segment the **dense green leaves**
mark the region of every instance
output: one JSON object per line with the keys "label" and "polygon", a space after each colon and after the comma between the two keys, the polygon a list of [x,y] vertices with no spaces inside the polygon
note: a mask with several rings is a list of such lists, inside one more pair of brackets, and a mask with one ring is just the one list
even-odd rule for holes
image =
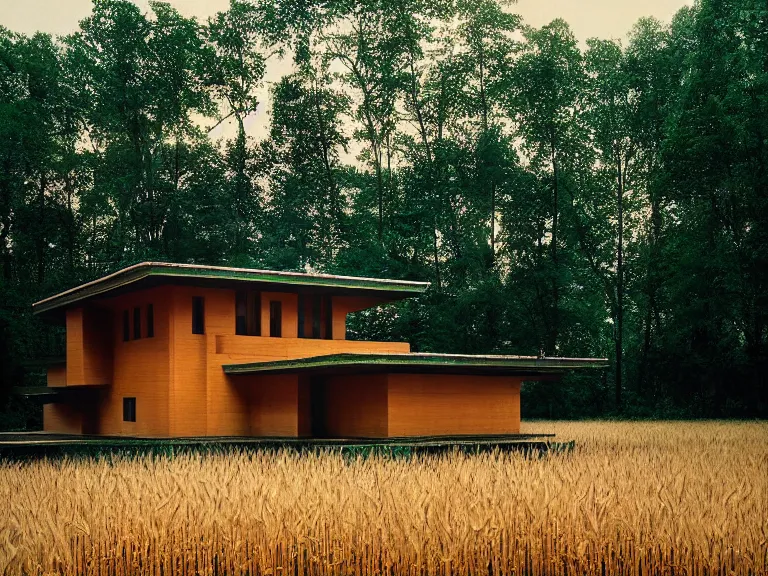
{"label": "dense green leaves", "polygon": [[[94,0],[92,12],[69,37],[25,36],[0,28],[0,362],[3,391],[23,380],[25,360],[61,352],[61,334],[29,316],[33,300],[139,260],[158,259],[428,280],[433,286],[421,299],[354,314],[349,323],[350,338],[408,339],[418,351],[603,356],[613,360],[608,372],[574,374],[562,382],[526,385],[526,416],[662,415],[667,416],[768,415],[768,11],[757,0],[702,0],[679,11],[670,25],[642,18],[630,32],[627,43],[592,39],[581,45],[562,19],[535,30],[521,22],[510,3],[493,0],[397,1],[232,0],[229,8],[204,22],[182,16],[168,4],[153,1],[147,14],[129,0]],[[3,425],[25,425],[18,413]]]}

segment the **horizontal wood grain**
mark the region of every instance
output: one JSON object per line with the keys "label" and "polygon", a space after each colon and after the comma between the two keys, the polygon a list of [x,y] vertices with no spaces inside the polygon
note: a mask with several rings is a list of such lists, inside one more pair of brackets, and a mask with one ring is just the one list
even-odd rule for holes
{"label": "horizontal wood grain", "polygon": [[43,430],[46,432],[68,434],[80,434],[83,432],[82,427],[82,415],[78,407],[66,404],[45,404],[43,407]]}
{"label": "horizontal wood grain", "polygon": [[332,376],[324,379],[325,430],[329,437],[386,437],[388,433],[387,378],[386,373],[362,376]]}
{"label": "horizontal wood grain", "polygon": [[520,432],[520,379],[510,377],[419,374],[388,374],[388,436],[408,436],[462,434],[511,434]]}

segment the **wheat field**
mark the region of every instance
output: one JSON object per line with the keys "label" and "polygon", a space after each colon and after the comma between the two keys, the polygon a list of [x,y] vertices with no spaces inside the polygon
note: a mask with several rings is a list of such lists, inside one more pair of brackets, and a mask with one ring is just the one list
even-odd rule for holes
{"label": "wheat field", "polygon": [[324,575],[337,574],[563,574],[691,575],[768,574],[768,423],[685,422],[603,423],[539,423],[524,425],[524,432],[556,432],[559,440],[575,439],[574,451],[536,457],[515,453],[468,455],[457,453],[408,459],[377,457],[350,461],[336,454],[242,453],[78,460],[67,459],[0,463],[0,574],[179,575],[204,574]]}

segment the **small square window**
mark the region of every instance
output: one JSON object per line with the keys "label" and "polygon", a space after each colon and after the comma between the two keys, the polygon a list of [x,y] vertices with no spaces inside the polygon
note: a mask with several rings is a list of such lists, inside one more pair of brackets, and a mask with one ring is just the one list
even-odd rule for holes
{"label": "small square window", "polygon": [[153,304],[147,304],[147,323],[146,335],[149,339],[154,336],[154,321]]}
{"label": "small square window", "polygon": [[136,422],[136,397],[124,397],[123,400],[123,420],[127,422]]}
{"label": "small square window", "polygon": [[141,311],[140,307],[134,308],[133,319],[134,328],[133,339],[135,340],[141,338]]}

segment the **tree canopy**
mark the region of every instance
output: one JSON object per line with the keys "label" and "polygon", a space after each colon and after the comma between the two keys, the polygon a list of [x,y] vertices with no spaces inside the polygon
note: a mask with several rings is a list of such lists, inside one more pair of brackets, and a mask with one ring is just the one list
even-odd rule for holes
{"label": "tree canopy", "polygon": [[[92,12],[70,36],[24,35],[0,28],[0,402],[6,407],[0,426],[18,427],[40,416],[7,394],[24,380],[28,361],[62,353],[62,332],[31,316],[30,302],[135,262],[147,259],[424,280],[433,284],[421,299],[358,313],[349,322],[349,337],[408,340],[416,351],[608,356],[612,366],[604,373],[573,374],[560,383],[526,384],[523,417],[649,416],[768,417],[768,34],[768,8],[756,0],[699,0],[666,24],[649,18],[638,21],[625,42],[591,39],[581,46],[564,20],[530,28],[505,0],[302,2],[283,0],[231,0],[230,8],[203,22],[183,16],[167,3],[151,1],[148,14],[128,0],[94,0]],[[264,84],[271,65],[285,71],[277,81]],[[263,123],[263,137],[255,138],[252,125]]]}

